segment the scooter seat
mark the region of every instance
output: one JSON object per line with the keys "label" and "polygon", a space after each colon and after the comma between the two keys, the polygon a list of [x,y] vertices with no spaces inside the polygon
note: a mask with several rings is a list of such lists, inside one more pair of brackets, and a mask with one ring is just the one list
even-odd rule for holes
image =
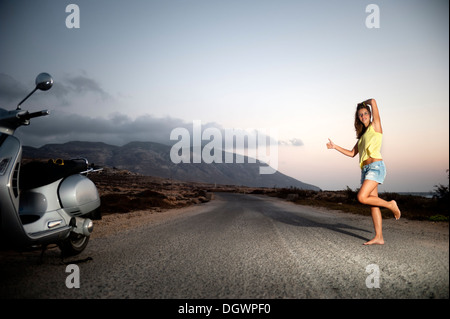
{"label": "scooter seat", "polygon": [[19,180],[19,188],[23,190],[31,189],[43,186],[74,174],[77,174],[87,170],[87,163],[83,160],[67,160],[63,161],[59,160],[58,161],[50,160],[48,162],[38,161],[33,161],[26,163],[21,166]]}

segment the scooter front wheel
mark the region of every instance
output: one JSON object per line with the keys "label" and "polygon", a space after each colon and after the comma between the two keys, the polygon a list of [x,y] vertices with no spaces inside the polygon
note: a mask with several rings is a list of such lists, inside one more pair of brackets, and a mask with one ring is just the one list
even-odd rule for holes
{"label": "scooter front wheel", "polygon": [[87,236],[79,234],[72,232],[69,236],[68,238],[67,238],[59,244],[59,247],[61,251],[63,256],[67,257],[70,256],[74,256],[80,254],[86,247],[89,241],[89,236]]}

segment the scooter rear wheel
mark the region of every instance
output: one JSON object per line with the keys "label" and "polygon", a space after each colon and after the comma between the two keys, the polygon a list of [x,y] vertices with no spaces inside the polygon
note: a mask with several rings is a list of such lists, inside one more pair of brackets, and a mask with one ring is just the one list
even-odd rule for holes
{"label": "scooter rear wheel", "polygon": [[89,236],[86,236],[82,235],[72,232],[67,239],[66,239],[59,244],[59,247],[61,251],[63,256],[67,257],[70,256],[74,256],[80,254],[86,247],[89,241]]}

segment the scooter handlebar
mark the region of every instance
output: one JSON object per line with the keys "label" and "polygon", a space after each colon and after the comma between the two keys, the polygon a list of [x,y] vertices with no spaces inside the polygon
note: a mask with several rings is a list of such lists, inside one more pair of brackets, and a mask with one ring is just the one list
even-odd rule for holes
{"label": "scooter handlebar", "polygon": [[43,116],[49,115],[49,111],[47,110],[44,110],[40,111],[31,113],[27,112],[23,114],[19,114],[18,116],[20,119],[29,120],[29,119],[38,117]]}
{"label": "scooter handlebar", "polygon": [[29,113],[31,112],[20,110],[6,111],[0,108],[0,133],[4,133],[12,135],[16,129],[20,126],[25,125],[25,126],[30,124],[30,119],[38,117],[45,116],[49,114],[49,110],[45,110]]}

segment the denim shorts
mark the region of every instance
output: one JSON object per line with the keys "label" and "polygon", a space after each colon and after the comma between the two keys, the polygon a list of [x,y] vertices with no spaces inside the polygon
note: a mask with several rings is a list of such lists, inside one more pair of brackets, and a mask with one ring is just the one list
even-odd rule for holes
{"label": "denim shorts", "polygon": [[377,161],[364,166],[363,167],[361,171],[361,184],[363,184],[364,180],[372,180],[378,182],[379,184],[383,183],[386,176],[386,168],[384,162],[385,161]]}

